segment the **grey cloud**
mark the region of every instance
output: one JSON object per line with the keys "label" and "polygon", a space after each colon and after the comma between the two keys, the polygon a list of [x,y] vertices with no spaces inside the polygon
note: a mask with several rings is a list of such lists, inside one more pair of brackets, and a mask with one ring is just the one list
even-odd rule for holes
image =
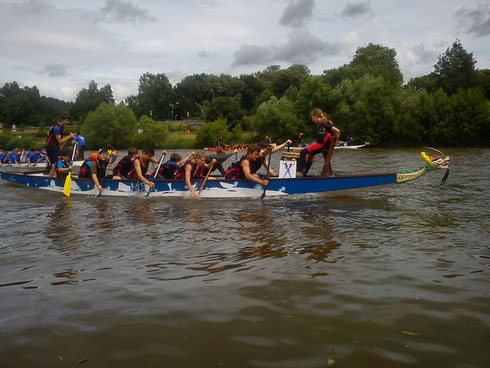
{"label": "grey cloud", "polygon": [[342,12],[341,15],[345,17],[353,17],[362,16],[362,15],[371,13],[371,10],[369,1],[365,1],[367,2],[351,3],[347,3]]}
{"label": "grey cloud", "polygon": [[54,9],[46,0],[30,0],[25,2],[13,4],[13,8],[18,11],[19,11],[24,14],[41,14],[51,10]]}
{"label": "grey cloud", "polygon": [[423,44],[418,44],[420,45],[412,46],[411,51],[416,55],[418,64],[419,63],[428,63],[433,62],[438,59],[437,58],[438,54],[437,53],[434,49],[427,49],[427,47]]}
{"label": "grey cloud", "polygon": [[271,48],[255,45],[244,44],[233,54],[235,59],[232,65],[248,65],[261,64],[269,62],[271,58],[272,52]]}
{"label": "grey cloud", "polygon": [[464,7],[458,10],[455,14],[455,16],[458,20],[459,24],[458,28],[466,28],[467,33],[476,35],[478,37],[484,37],[490,35],[490,11],[488,5],[481,4],[475,9],[468,9]]}
{"label": "grey cloud", "polygon": [[142,8],[134,4],[129,1],[117,0],[106,0],[105,6],[101,10],[102,15],[107,19],[111,21],[119,22],[138,21],[149,21],[153,22],[158,20],[150,14],[147,9]]}
{"label": "grey cloud", "polygon": [[241,46],[234,54],[234,59],[233,66],[244,65],[256,65],[265,64],[273,62],[281,62],[306,64],[314,61],[323,55],[335,55],[339,53],[341,48],[339,44],[332,44],[324,41],[317,37],[312,35],[307,29],[300,29],[290,33],[288,42],[278,46],[268,46],[250,45],[246,44]]}
{"label": "grey cloud", "polygon": [[207,51],[203,50],[199,52],[198,55],[199,58],[208,58],[216,56],[216,54],[213,54]]}
{"label": "grey cloud", "polygon": [[47,64],[41,73],[42,74],[47,74],[52,77],[64,77],[67,75],[66,66],[62,64]]}
{"label": "grey cloud", "polygon": [[315,0],[300,0],[296,2],[292,0],[285,9],[282,16],[278,22],[282,25],[296,27],[300,27],[305,25],[307,19],[311,18],[313,14],[313,10],[315,5]]}

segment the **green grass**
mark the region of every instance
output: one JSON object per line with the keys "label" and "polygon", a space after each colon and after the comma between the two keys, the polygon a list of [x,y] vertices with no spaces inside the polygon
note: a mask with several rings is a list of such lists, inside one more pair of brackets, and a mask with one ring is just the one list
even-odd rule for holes
{"label": "green grass", "polygon": [[189,135],[185,132],[178,131],[176,132],[171,132],[167,138],[165,142],[165,149],[175,149],[196,148],[196,133],[192,131]]}

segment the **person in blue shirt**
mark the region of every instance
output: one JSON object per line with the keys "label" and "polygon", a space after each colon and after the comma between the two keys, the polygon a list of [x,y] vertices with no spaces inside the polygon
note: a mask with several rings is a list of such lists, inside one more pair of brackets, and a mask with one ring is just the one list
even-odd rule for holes
{"label": "person in blue shirt", "polygon": [[84,160],[84,154],[86,146],[85,139],[81,134],[79,130],[76,131],[76,136],[73,141],[72,143],[77,145],[78,151],[78,153],[77,160]]}
{"label": "person in blue shirt", "polygon": [[15,148],[11,153],[7,160],[8,163],[15,164],[19,164],[20,162],[20,155],[21,151],[19,148]]}
{"label": "person in blue shirt", "polygon": [[0,164],[6,163],[7,159],[9,155],[9,152],[6,150],[1,150],[0,148]]}
{"label": "person in blue shirt", "polygon": [[63,147],[61,152],[61,156],[58,159],[56,163],[55,172],[56,170],[56,176],[59,178],[63,178],[67,176],[68,174],[72,169],[71,162],[70,163],[71,157],[71,155],[72,151],[70,147]]}
{"label": "person in blue shirt", "polygon": [[44,148],[40,150],[39,155],[40,156],[38,162],[44,162],[46,161],[47,153],[45,148]]}
{"label": "person in blue shirt", "polygon": [[30,165],[28,166],[33,166],[39,161],[40,157],[40,149],[36,148],[36,149],[31,148],[28,153],[27,155],[26,162]]}
{"label": "person in blue shirt", "polygon": [[[192,152],[183,159],[179,154],[175,153],[171,154],[169,161],[160,166],[156,179],[174,179],[178,172],[180,166],[183,164],[195,154]],[[155,175],[156,169],[152,173],[153,177]]]}

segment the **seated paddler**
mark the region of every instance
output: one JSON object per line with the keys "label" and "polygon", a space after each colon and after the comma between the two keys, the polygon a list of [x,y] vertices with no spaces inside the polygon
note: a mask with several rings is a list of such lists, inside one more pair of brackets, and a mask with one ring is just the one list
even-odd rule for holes
{"label": "seated paddler", "polygon": [[261,149],[257,144],[252,144],[248,146],[247,154],[242,156],[239,160],[233,162],[230,167],[225,174],[225,180],[246,179],[259,184],[267,186],[268,184],[268,180],[262,179],[256,171],[261,167],[253,166],[252,163],[254,162],[258,162]]}
{"label": "seated paddler", "polygon": [[[216,164],[217,161],[213,159],[209,164],[205,164],[206,155],[204,151],[199,151],[195,153],[193,158],[189,160],[180,168],[178,173],[175,178],[178,179],[184,179],[187,186],[194,198],[198,198],[198,194],[193,187],[191,181],[193,179],[203,179],[206,177],[202,176],[203,169],[209,169],[212,165]],[[216,178],[212,177],[208,177],[208,180],[216,180]]]}
{"label": "seated paddler", "polygon": [[[92,179],[96,188],[101,192],[103,191],[103,187],[100,183],[99,179],[105,179],[107,176],[107,171],[109,163],[108,156],[108,151],[105,149],[101,149],[96,153],[92,154],[88,159],[84,161],[80,169],[78,176],[80,178],[87,178]],[[117,152],[113,150],[113,159],[115,159]]]}

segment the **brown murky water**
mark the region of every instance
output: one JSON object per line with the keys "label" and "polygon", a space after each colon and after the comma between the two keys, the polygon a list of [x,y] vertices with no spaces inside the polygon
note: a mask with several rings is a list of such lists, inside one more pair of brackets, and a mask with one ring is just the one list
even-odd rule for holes
{"label": "brown murky water", "polygon": [[[447,186],[438,186],[443,173],[432,173],[412,183],[361,191],[339,197],[310,196],[260,200],[215,200],[65,197],[0,182],[0,219],[2,226],[0,248],[0,367],[52,367],[57,366],[112,367],[490,367],[490,285],[489,281],[490,241],[490,149],[454,149],[446,151],[454,158]],[[423,166],[418,150],[365,150],[335,152],[333,170],[344,173],[389,172]]]}

